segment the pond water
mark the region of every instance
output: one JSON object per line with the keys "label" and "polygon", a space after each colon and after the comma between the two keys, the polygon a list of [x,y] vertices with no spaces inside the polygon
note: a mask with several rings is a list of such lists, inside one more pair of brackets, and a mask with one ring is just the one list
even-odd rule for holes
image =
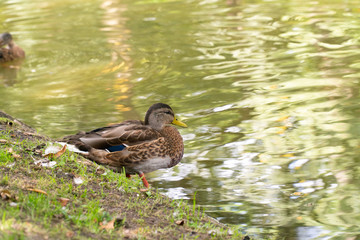
{"label": "pond water", "polygon": [[18,44],[28,53],[24,62],[0,65],[0,109],[20,119],[53,138],[129,119],[142,119],[149,105],[156,102],[167,102],[190,128],[180,129],[185,141],[185,155],[181,164],[171,169],[157,171],[148,175],[149,183],[173,198],[194,199],[211,216],[226,224],[234,224],[250,235],[280,239],[360,239],[360,110],[359,106],[360,48],[360,6],[356,0],[321,0],[315,1],[285,0],[205,0],[201,1],[141,0],[54,0],[50,1],[4,0],[0,2],[0,32],[10,31]]}

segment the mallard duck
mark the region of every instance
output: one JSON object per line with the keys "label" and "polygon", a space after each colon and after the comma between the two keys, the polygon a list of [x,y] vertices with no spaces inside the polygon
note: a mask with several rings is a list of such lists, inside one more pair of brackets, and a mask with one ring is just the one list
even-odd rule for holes
{"label": "mallard duck", "polygon": [[87,152],[83,155],[87,158],[101,165],[105,165],[115,171],[120,172],[125,171],[127,177],[137,173],[142,180],[145,187],[149,189],[149,185],[143,173],[151,172],[163,168],[169,168],[178,164],[183,157],[184,149],[183,140],[178,130],[169,124],[172,124],[183,127],[187,127],[187,125],[176,118],[172,109],[169,105],[162,103],[156,103],[151,106],[146,113],[145,117],[145,121],[135,120],[128,120],[121,123],[108,126],[96,129],[89,132],[80,132],[77,134],[64,137],[62,141],[70,144],[74,144],[79,150]]}
{"label": "mallard duck", "polygon": [[7,62],[22,58],[26,57],[25,56],[25,53],[23,49],[16,45],[12,38],[12,36],[11,34],[6,32],[7,33],[4,33],[0,34],[0,62]]}

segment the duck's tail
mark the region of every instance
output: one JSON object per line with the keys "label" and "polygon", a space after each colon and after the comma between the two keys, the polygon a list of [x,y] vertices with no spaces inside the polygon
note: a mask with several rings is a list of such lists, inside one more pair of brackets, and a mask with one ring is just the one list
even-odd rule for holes
{"label": "duck's tail", "polygon": [[91,148],[81,147],[77,146],[76,144],[74,145],[75,144],[70,144],[66,142],[55,142],[63,146],[66,145],[67,145],[67,150],[69,150],[69,151],[77,153],[86,155],[90,149]]}

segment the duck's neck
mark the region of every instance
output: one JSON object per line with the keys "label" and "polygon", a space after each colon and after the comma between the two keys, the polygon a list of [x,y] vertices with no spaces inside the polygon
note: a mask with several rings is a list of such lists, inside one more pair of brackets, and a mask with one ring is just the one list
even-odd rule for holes
{"label": "duck's neck", "polygon": [[161,131],[162,130],[164,126],[163,124],[156,121],[153,121],[149,123],[145,122],[145,125],[148,125],[152,128],[158,131]]}
{"label": "duck's neck", "polygon": [[12,41],[8,43],[8,47],[11,49],[17,45]]}

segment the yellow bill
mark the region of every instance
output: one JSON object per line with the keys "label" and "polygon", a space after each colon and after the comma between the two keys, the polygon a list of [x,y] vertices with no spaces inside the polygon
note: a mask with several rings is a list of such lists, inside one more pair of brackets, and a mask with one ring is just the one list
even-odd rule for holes
{"label": "yellow bill", "polygon": [[174,121],[173,119],[172,124],[183,127],[185,127],[186,129],[187,125],[186,124],[180,121],[175,117],[177,116],[174,116]]}

